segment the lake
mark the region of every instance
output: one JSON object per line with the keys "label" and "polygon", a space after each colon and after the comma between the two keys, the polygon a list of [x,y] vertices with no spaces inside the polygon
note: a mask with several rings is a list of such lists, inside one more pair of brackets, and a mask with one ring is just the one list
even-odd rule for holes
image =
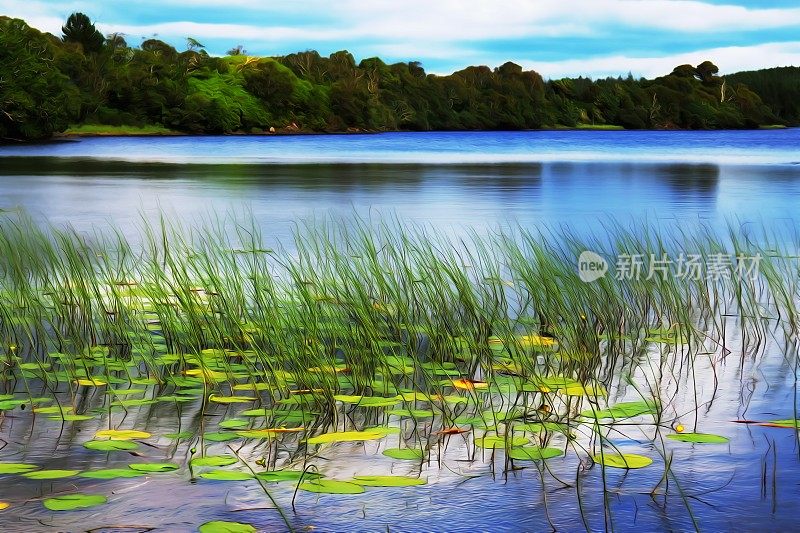
{"label": "lake", "polygon": [[[337,220],[349,226],[356,215],[372,222],[394,217],[452,239],[516,229],[570,228],[578,236],[601,235],[610,223],[686,228],[750,235],[766,228],[796,257],[796,210],[800,202],[800,129],[694,132],[570,131],[381,134],[317,136],[82,138],[27,145],[0,146],[0,209],[13,218],[23,211],[39,222],[73,226],[84,236],[99,228],[116,227],[135,244],[143,221],[156,221],[161,214],[189,226],[221,213],[254,219],[269,246],[278,242],[291,249],[297,222]],[[527,464],[525,469],[504,469],[503,451],[476,447],[469,433],[432,438],[430,458],[417,462],[392,461],[381,453],[388,444],[399,449],[418,441],[417,421],[379,439],[339,443],[315,458],[315,466],[330,478],[345,479],[357,474],[423,475],[428,485],[404,488],[376,487],[354,496],[294,492],[294,484],[269,484],[268,489],[294,528],[324,531],[469,531],[694,530],[797,530],[796,504],[800,499],[800,449],[796,428],[762,423],[797,418],[798,350],[795,337],[783,335],[774,316],[766,319],[758,351],[737,348],[753,335],[733,314],[721,320],[722,336],[694,347],[690,373],[684,365],[682,343],[651,330],[651,344],[625,372],[618,366],[606,383],[609,404],[636,401],[639,388],[658,383],[665,412],[687,427],[728,439],[715,445],[662,439],[675,425],[638,419],[603,434],[612,446],[654,459],[651,468],[600,470],[581,452]],[[138,385],[126,379],[114,393],[92,383],[75,387],[42,379],[34,365],[9,374],[0,389],[11,403],[0,411],[0,463],[11,462],[75,471],[120,468],[142,461],[175,463],[180,470],[125,479],[68,478],[41,480],[0,473],[0,500],[13,503],[0,513],[0,528],[9,531],[63,530],[68,531],[194,531],[203,521],[224,520],[252,523],[260,530],[286,529],[256,480],[199,479],[186,467],[198,453],[231,453],[229,442],[250,461],[291,455],[279,444],[255,448],[235,440],[199,442],[193,437],[166,437],[186,430],[191,435],[230,432],[218,422],[242,419],[243,405],[199,401],[154,403],[163,394],[174,399],[181,380],[162,390],[143,373]],[[81,446],[97,432],[120,425],[152,434],[134,451],[100,452]],[[13,398],[31,388],[30,395],[49,397],[92,417],[85,420],[53,420],[21,408]],[[60,513],[42,508],[40,500],[77,489],[109,496],[106,506]],[[384,420],[381,408],[356,407],[341,417],[358,424],[377,424]],[[596,437],[591,430],[574,438],[567,430],[552,437],[553,446],[590,446]],[[110,397],[147,399],[112,411]],[[158,340],[159,368],[176,364]],[[3,310],[5,332],[22,327]],[[419,427],[439,429],[439,415]],[[206,392],[202,379],[186,390]],[[664,464],[672,464],[665,491]],[[11,362],[12,348],[1,347]],[[150,333],[166,337],[156,325]]]}

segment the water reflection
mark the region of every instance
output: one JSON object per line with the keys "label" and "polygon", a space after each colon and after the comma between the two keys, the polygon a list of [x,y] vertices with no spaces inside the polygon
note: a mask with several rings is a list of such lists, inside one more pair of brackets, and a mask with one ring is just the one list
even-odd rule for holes
{"label": "water reflection", "polygon": [[429,223],[450,234],[462,234],[466,225],[480,229],[518,223],[527,227],[568,224],[576,228],[598,229],[605,218],[700,221],[721,225],[729,218],[742,222],[771,220],[792,216],[800,189],[800,166],[722,166],[709,164],[621,163],[529,163],[465,165],[375,164],[275,165],[260,164],[192,165],[144,162],[136,163],[89,159],[38,157],[4,159],[0,179],[0,208],[20,207],[58,223],[68,222],[80,229],[90,229],[111,219],[130,235],[143,212],[145,218],[156,218],[162,209],[181,219],[193,219],[212,210],[237,212],[250,209],[268,236],[287,238],[297,218],[394,213],[405,219]]}

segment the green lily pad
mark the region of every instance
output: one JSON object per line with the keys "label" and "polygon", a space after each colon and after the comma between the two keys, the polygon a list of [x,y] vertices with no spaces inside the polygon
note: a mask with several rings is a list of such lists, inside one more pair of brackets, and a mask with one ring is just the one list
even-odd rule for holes
{"label": "green lily pad", "polygon": [[128,451],[138,449],[138,443],[130,441],[115,441],[111,440],[107,441],[92,440],[84,443],[83,446],[88,449],[99,451]]}
{"label": "green lily pad", "polygon": [[334,480],[317,479],[301,483],[298,487],[302,490],[315,493],[336,494],[360,494],[366,491],[361,485],[350,482]]}
{"label": "green lily pad", "polygon": [[254,533],[258,530],[250,524],[230,521],[210,521],[201,525],[198,529],[199,533]]}
{"label": "green lily pad", "polygon": [[355,475],[352,482],[353,483],[364,486],[387,487],[400,487],[424,485],[427,484],[427,479],[415,477],[407,476],[379,475]]}
{"label": "green lily pad", "polygon": [[107,438],[113,440],[121,441],[137,439],[144,439],[148,438],[152,435],[147,432],[136,430],[101,430],[96,433],[96,437],[103,438]]}
{"label": "green lily pad", "polygon": [[0,474],[20,474],[35,470],[39,468],[37,465],[21,463],[14,463],[0,462]]}
{"label": "green lily pad", "polygon": [[228,455],[222,455],[218,456],[208,456],[191,459],[191,466],[205,466],[207,467],[226,466],[234,464],[239,461],[235,457]]}
{"label": "green lily pad", "polygon": [[667,438],[674,440],[683,442],[717,444],[725,443],[729,442],[729,438],[720,435],[700,433],[676,433],[667,435]]}
{"label": "green lily pad", "polygon": [[648,457],[635,454],[627,454],[605,453],[602,456],[599,454],[593,456],[594,461],[607,467],[629,469],[633,469],[645,467],[649,465],[654,461]]}
{"label": "green lily pad", "polygon": [[182,432],[181,432],[165,434],[164,437],[172,439],[185,439],[190,438],[194,436],[194,432],[184,431]]}
{"label": "green lily pad", "polygon": [[543,448],[538,446],[523,446],[509,449],[507,452],[508,457],[515,460],[526,461],[533,461],[549,459],[563,455],[563,451],[557,448],[547,447]]}
{"label": "green lily pad", "polygon": [[271,482],[296,481],[300,480],[301,478],[309,480],[318,479],[322,477],[322,475],[314,472],[305,472],[305,474],[300,470],[277,470],[271,471],[260,472],[256,474],[256,477],[264,481]]}
{"label": "green lily pad", "polygon": [[61,470],[55,469],[53,470],[42,470],[24,473],[22,475],[30,479],[39,480],[59,479],[73,476],[81,472],[77,470]]}
{"label": "green lily pad", "polygon": [[422,449],[414,448],[395,448],[391,449],[386,449],[381,453],[388,457],[399,460],[405,460],[418,461],[422,460],[424,456],[424,452]]}
{"label": "green lily pad", "polygon": [[66,413],[61,416],[53,416],[47,417],[51,420],[76,421],[82,421],[89,420],[95,418],[95,416],[90,415],[70,414]]}
{"label": "green lily pad", "polygon": [[96,479],[132,478],[144,475],[145,473],[127,468],[117,468],[115,469],[104,469],[92,471],[87,471],[79,474],[80,477]]}
{"label": "green lily pad", "polygon": [[623,402],[609,408],[595,411],[589,410],[582,411],[581,415],[588,418],[607,419],[624,419],[646,414],[657,415],[657,407],[653,402],[643,401],[636,401],[634,402]]}
{"label": "green lily pad", "polygon": [[107,498],[102,495],[86,494],[77,493],[48,498],[43,501],[43,505],[48,509],[54,511],[65,511],[88,508],[103,504],[107,502]]}
{"label": "green lily pad", "polygon": [[136,463],[128,465],[130,469],[142,472],[155,473],[175,471],[180,467],[178,465],[171,463]]}
{"label": "green lily pad", "polygon": [[402,397],[398,396],[392,397],[382,397],[362,396],[356,395],[352,396],[348,395],[335,395],[334,399],[347,404],[354,404],[360,407],[383,407],[392,406],[402,401]]}
{"label": "green lily pad", "polygon": [[487,436],[475,438],[475,445],[479,447],[493,449],[520,446],[527,444],[530,442],[528,438],[520,436],[510,437],[507,438],[503,436]]}
{"label": "green lily pad", "polygon": [[368,430],[364,431],[330,432],[306,439],[309,444],[317,444],[343,442],[356,441],[376,440],[385,437],[387,434],[377,431]]}
{"label": "green lily pad", "polygon": [[402,417],[408,417],[418,419],[423,419],[435,417],[435,413],[430,410],[418,409],[393,409],[386,411],[387,414]]}
{"label": "green lily pad", "polygon": [[776,420],[770,421],[766,423],[760,425],[775,427],[794,428],[800,429],[800,420],[794,419],[783,419],[781,420]]}
{"label": "green lily pad", "polygon": [[212,432],[210,433],[205,433],[202,437],[206,440],[214,442],[225,442],[233,440],[240,438],[240,437],[237,433],[229,432]]}
{"label": "green lily pad", "polygon": [[241,481],[248,480],[253,478],[252,474],[246,472],[222,470],[213,470],[199,474],[201,478],[222,481]]}
{"label": "green lily pad", "polygon": [[238,419],[230,419],[222,421],[217,425],[221,428],[228,429],[237,429],[249,426],[249,421]]}

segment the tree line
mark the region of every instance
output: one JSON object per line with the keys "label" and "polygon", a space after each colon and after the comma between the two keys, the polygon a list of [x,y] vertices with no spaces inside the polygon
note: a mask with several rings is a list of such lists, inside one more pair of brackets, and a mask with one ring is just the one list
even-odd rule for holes
{"label": "tree line", "polygon": [[77,124],[142,126],[155,125],[186,133],[264,132],[270,129],[312,131],[467,130],[514,130],[565,127],[619,126],[631,129],[724,129],[753,128],[765,124],[796,124],[800,122],[798,68],[764,70],[719,77],[717,67],[707,60],[699,65],[679,65],[670,74],[653,79],[611,78],[593,80],[583,77],[548,80],[511,62],[493,69],[474,65],[446,76],[427,74],[418,62],[387,64],[377,57],[358,61],[346,50],[325,57],[311,50],[278,57],[251,57],[239,45],[223,57],[209,56],[201,42],[189,37],[183,52],[158,39],[147,39],[137,47],[130,46],[121,34],[102,35],[86,15],[77,12],[68,18],[59,37],[33,29],[22,20],[0,17],[0,139],[32,140],[46,138]]}

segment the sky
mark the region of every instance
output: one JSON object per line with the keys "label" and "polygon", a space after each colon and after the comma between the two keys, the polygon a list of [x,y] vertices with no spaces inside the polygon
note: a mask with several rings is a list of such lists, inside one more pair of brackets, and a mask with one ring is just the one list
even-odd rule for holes
{"label": "sky", "polygon": [[210,54],[221,55],[240,43],[250,55],[280,55],[314,48],[324,55],[346,48],[359,60],[377,55],[387,62],[420,61],[428,73],[447,74],[470,65],[484,64],[494,67],[510,60],[549,78],[581,75],[595,77],[626,75],[652,77],[668,73],[677,65],[711,60],[725,73],[775,66],[800,65],[800,0],[338,0],[331,2],[316,0],[95,0],[0,0],[0,14],[20,18],[37,28],[58,35],[67,16],[76,10],[86,13],[103,33],[122,32],[130,45],[139,45],[143,39],[159,38],[184,51],[187,36],[202,42]]}

